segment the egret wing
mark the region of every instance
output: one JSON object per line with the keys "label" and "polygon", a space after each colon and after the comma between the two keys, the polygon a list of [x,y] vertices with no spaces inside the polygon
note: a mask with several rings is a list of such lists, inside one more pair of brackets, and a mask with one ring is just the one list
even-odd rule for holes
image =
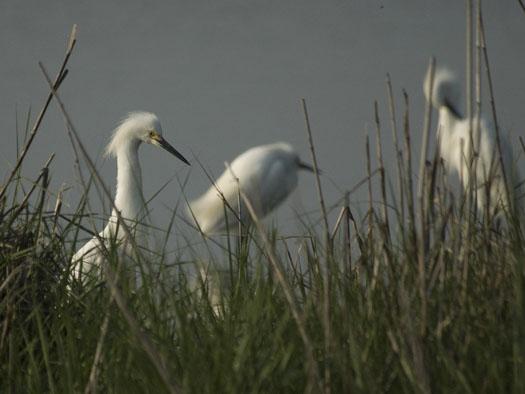
{"label": "egret wing", "polygon": [[260,178],[258,182],[258,195],[251,196],[258,209],[258,214],[264,217],[281,204],[297,185],[297,172],[296,168],[290,168],[289,162],[280,159],[271,161],[267,164],[263,171],[259,174]]}

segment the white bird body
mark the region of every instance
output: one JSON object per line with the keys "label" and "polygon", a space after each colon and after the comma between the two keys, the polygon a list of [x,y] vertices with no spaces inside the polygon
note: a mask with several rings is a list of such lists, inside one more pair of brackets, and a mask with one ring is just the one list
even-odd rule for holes
{"label": "white bird body", "polygon": [[[231,229],[238,223],[237,218],[240,204],[240,218],[245,225],[250,224],[250,216],[242,199],[239,195],[239,186],[250,202],[259,218],[263,218],[285,200],[288,195],[296,188],[298,181],[298,169],[312,170],[310,166],[300,161],[299,156],[289,144],[281,142],[251,148],[234,159],[229,166],[213,185],[200,197],[189,204],[190,215],[194,216],[204,234],[219,232],[226,229],[226,223]],[[227,223],[225,219],[225,209],[227,213]]]}
{"label": "white bird body", "polygon": [[[461,116],[459,109],[460,87],[454,75],[446,69],[438,68],[435,72],[432,98],[431,103],[439,112],[438,138],[440,155],[443,160],[448,171],[453,171],[462,179],[463,186],[466,190],[471,181],[469,170],[469,162],[472,146],[469,131],[469,118]],[[476,197],[479,210],[484,210],[487,203],[487,187],[489,187],[489,210],[491,215],[509,207],[503,174],[500,163],[495,130],[494,126],[480,114],[478,127],[475,115],[472,119],[472,139],[477,157],[474,172],[477,188]],[[513,199],[513,191],[518,179],[517,170],[513,158],[513,151],[506,135],[500,132],[500,140],[503,164],[509,187],[510,198]],[[430,77],[428,72],[424,83],[425,97],[429,100]]]}
{"label": "white bird body", "polygon": [[104,242],[104,246],[109,249],[113,241],[118,247],[119,256],[131,257],[133,251],[131,242],[127,237],[127,233],[119,221],[115,208],[119,213],[129,230],[129,234],[133,237],[136,245],[143,248],[147,246],[147,226],[142,225],[147,219],[147,211],[142,190],[142,174],[138,154],[138,150],[142,142],[148,143],[162,147],[183,161],[189,164],[162,136],[162,129],[156,114],[145,112],[135,112],[130,114],[116,129],[111,140],[106,149],[107,154],[117,158],[117,183],[114,208],[105,229],[100,232],[98,237],[94,237],[76,252],[72,259],[74,265],[73,274],[76,278],[81,278],[100,265],[105,255],[100,239]]}

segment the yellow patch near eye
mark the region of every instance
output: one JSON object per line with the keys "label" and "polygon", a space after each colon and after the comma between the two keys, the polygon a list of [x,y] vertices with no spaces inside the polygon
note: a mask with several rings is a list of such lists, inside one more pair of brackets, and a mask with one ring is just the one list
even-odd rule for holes
{"label": "yellow patch near eye", "polygon": [[160,139],[160,135],[155,131],[153,130],[149,132],[149,137],[153,140],[158,141]]}

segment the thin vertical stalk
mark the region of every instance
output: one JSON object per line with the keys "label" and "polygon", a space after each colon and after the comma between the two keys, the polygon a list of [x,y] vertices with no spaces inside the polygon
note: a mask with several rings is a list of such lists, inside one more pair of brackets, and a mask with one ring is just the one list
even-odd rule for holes
{"label": "thin vertical stalk", "polygon": [[368,134],[367,132],[365,145],[366,147],[366,163],[367,175],[368,197],[368,209],[367,216],[368,220],[367,243],[368,243],[367,248],[368,260],[372,261],[373,252],[372,254],[373,233],[373,196],[372,187],[371,164],[370,143]]}
{"label": "thin vertical stalk", "polygon": [[490,98],[490,102],[496,135],[496,139],[499,163],[504,181],[506,198],[509,204],[509,208],[512,212],[514,206],[509,188],[508,179],[508,175],[504,166],[503,159],[499,126],[496,109],[490,64],[487,51],[482,10],[481,8],[479,11],[479,27],[481,44],[483,52],[483,56],[487,75],[487,80]]}
{"label": "thin vertical stalk", "polygon": [[[425,112],[423,131],[423,136],[420,160],[419,173],[418,200],[420,211],[420,223],[421,237],[419,238],[418,263],[419,289],[421,313],[421,334],[424,335],[426,328],[427,302],[426,297],[426,263],[429,239],[428,222],[428,199],[424,198],[427,192],[426,181],[427,176],[426,166],[428,150],[428,144],[431,122],[432,109],[431,102],[427,101]],[[430,98],[432,97],[435,71],[435,59],[431,58],[429,65],[430,76],[428,89]]]}
{"label": "thin vertical stalk", "polygon": [[473,212],[472,208],[476,206],[475,196],[477,187],[477,181],[476,170],[474,166],[475,149],[473,133],[473,66],[472,62],[473,52],[473,4],[472,0],[466,0],[466,96],[466,114],[468,122],[468,141],[465,141],[465,150],[466,156],[462,159],[466,165],[466,185],[465,194],[466,202],[465,206],[466,222],[464,252],[462,262],[464,272],[468,272],[468,267],[464,266],[469,264],[470,247],[472,234],[471,227],[472,229]]}
{"label": "thin vertical stalk", "polygon": [[397,127],[394,98],[393,94],[390,74],[387,73],[387,78],[386,80],[391,124],[392,134],[396,156],[397,167],[398,185],[398,193],[400,201],[399,206],[400,210],[399,215],[399,222],[401,225],[404,220],[404,204],[405,206],[404,197],[403,181],[402,179],[403,169],[402,152],[399,147]]}
{"label": "thin vertical stalk", "polygon": [[368,133],[366,135],[366,149],[367,169],[368,191],[368,199],[369,207],[367,216],[368,218],[367,251],[367,273],[369,278],[371,277],[370,285],[368,290],[369,294],[368,299],[368,312],[371,316],[373,306],[371,293],[374,291],[376,286],[379,267],[378,259],[376,259],[376,255],[374,247],[374,226],[375,214],[373,204],[372,178],[371,175],[371,164],[370,141]]}
{"label": "thin vertical stalk", "polygon": [[351,214],[349,206],[349,194],[345,192],[344,205],[345,209],[344,226],[344,249],[343,257],[345,262],[345,266],[350,273],[352,260],[351,239],[350,226]]}
{"label": "thin vertical stalk", "polygon": [[407,92],[403,89],[403,95],[405,104],[404,123],[404,131],[405,151],[407,164],[405,169],[406,189],[407,204],[409,225],[411,237],[411,242],[408,243],[406,249],[408,253],[409,250],[408,245],[411,249],[415,247],[417,238],[415,224],[415,213],[413,189],[412,162],[412,158],[410,132],[409,109],[409,100]]}
{"label": "thin vertical stalk", "polygon": [[44,225],[43,220],[43,215],[44,207],[46,199],[48,193],[49,181],[49,165],[52,160],[54,156],[54,152],[42,170],[41,189],[40,197],[39,202],[37,208],[37,214],[38,218],[37,231],[36,244],[37,246],[36,250],[40,251],[42,239],[42,234]]}
{"label": "thin vertical stalk", "polygon": [[388,212],[387,208],[388,204],[386,192],[386,183],[385,170],[383,158],[381,138],[381,127],[379,117],[378,108],[378,104],[375,100],[374,106],[376,129],[376,152],[377,158],[380,168],[380,182],[382,201],[382,217],[384,225],[385,241],[388,245],[390,242],[390,229],[388,217]]}
{"label": "thin vertical stalk", "polygon": [[[423,129],[423,133],[422,146],[420,155],[418,189],[417,195],[422,221],[425,219],[426,208],[427,208],[423,198],[424,196],[426,186],[425,181],[426,180],[425,171],[428,153],[429,138],[431,123],[432,109],[431,102],[428,100],[425,109],[425,113]],[[435,59],[431,58],[429,65],[429,70],[430,74],[428,92],[431,97],[433,93],[433,89],[435,70]],[[424,233],[425,228],[425,224],[423,221],[421,229]]]}
{"label": "thin vertical stalk", "polygon": [[470,141],[468,142],[472,147],[472,126],[473,114],[472,107],[473,85],[472,65],[473,43],[473,34],[472,0],[466,0],[466,107],[467,111],[466,115],[468,120]]}
{"label": "thin vertical stalk", "polygon": [[327,256],[331,255],[330,235],[330,231],[328,222],[326,206],[324,200],[320,179],[319,168],[315,151],[314,146],[310,122],[307,109],[306,102],[304,98],[301,99],[303,113],[304,113],[306,128],[313,164],[319,201],[321,209],[324,228],[325,237],[327,252]]}
{"label": "thin vertical stalk", "polygon": [[331,336],[330,313],[331,275],[332,277],[331,267],[333,254],[326,208],[321,185],[319,173],[319,169],[315,152],[311,128],[305,99],[303,97],[301,101],[304,114],[309,145],[311,153],[316,180],[317,190],[323,218],[324,228],[324,238],[326,251],[326,260],[325,271],[323,277],[323,318],[325,349],[325,357],[329,360],[325,361],[324,382],[324,393],[329,394],[331,391],[331,375],[330,371],[331,353]]}
{"label": "thin vertical stalk", "polygon": [[[475,140],[475,149],[474,160],[477,160],[479,155],[481,134],[480,132],[481,116],[482,107],[481,94],[482,93],[481,86],[481,56],[482,52],[481,47],[481,6],[481,0],[476,1],[477,6],[476,19],[476,47],[475,68],[474,79],[475,105],[476,103],[475,114],[474,132]],[[475,163],[473,168],[477,168],[477,164]]]}
{"label": "thin vertical stalk", "polygon": [[[481,33],[481,13],[482,5],[481,0],[476,0],[476,47],[475,70],[475,102],[476,104],[474,130],[475,138],[475,145],[476,153],[473,159],[474,160],[473,167],[477,172],[479,162],[481,139],[481,132],[482,92],[481,69],[482,58]],[[482,219],[483,223],[485,242],[486,247],[483,250],[485,261],[489,261],[490,239],[490,233],[489,218],[490,214],[489,203],[490,200],[487,196],[486,202],[482,208],[478,206],[478,210],[483,210],[484,214]],[[483,194],[484,190],[479,190],[479,185],[476,185],[475,198],[477,201],[477,193],[482,192]],[[484,179],[484,182],[489,180]]]}

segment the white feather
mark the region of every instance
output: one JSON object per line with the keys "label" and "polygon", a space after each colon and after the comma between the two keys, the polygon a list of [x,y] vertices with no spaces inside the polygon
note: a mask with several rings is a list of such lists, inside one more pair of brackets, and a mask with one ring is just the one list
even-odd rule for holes
{"label": "white feather", "polygon": [[[280,204],[297,187],[298,177],[297,172],[300,168],[300,161],[298,155],[288,143],[276,143],[252,148],[243,153],[233,160],[230,165],[211,187],[199,198],[189,203],[189,215],[195,217],[202,231],[207,234],[214,233],[225,230],[226,226],[226,221],[231,228],[237,224],[236,215],[230,211],[239,212],[239,198],[238,185],[250,201],[258,217],[263,218]],[[250,224],[250,216],[241,198],[240,203],[240,217],[244,224]],[[223,197],[231,209],[226,208],[227,214],[226,219]]]}
{"label": "white feather", "polygon": [[[489,210],[491,215],[509,207],[503,173],[507,177],[510,201],[514,203],[514,187],[517,183],[518,175],[513,156],[513,151],[507,135],[501,133],[500,138],[502,157],[502,162],[497,148],[495,127],[481,114],[478,128],[476,124],[476,116],[472,117],[471,126],[468,118],[459,116],[457,112],[460,98],[460,85],[453,73],[444,68],[437,68],[435,72],[434,85],[432,96],[432,104],[439,110],[438,135],[440,155],[443,159],[449,172],[454,172],[462,179],[464,190],[468,188],[469,183],[476,181],[477,190],[476,194],[478,209],[483,212],[487,203],[487,194],[489,198]],[[468,158],[471,158],[472,144],[474,144],[475,151],[478,155],[474,171],[475,179],[471,179],[470,175]],[[424,83],[425,97],[429,100],[430,75],[428,71]],[[472,127],[472,143],[471,143],[469,128]],[[502,171],[501,161],[505,172]]]}

